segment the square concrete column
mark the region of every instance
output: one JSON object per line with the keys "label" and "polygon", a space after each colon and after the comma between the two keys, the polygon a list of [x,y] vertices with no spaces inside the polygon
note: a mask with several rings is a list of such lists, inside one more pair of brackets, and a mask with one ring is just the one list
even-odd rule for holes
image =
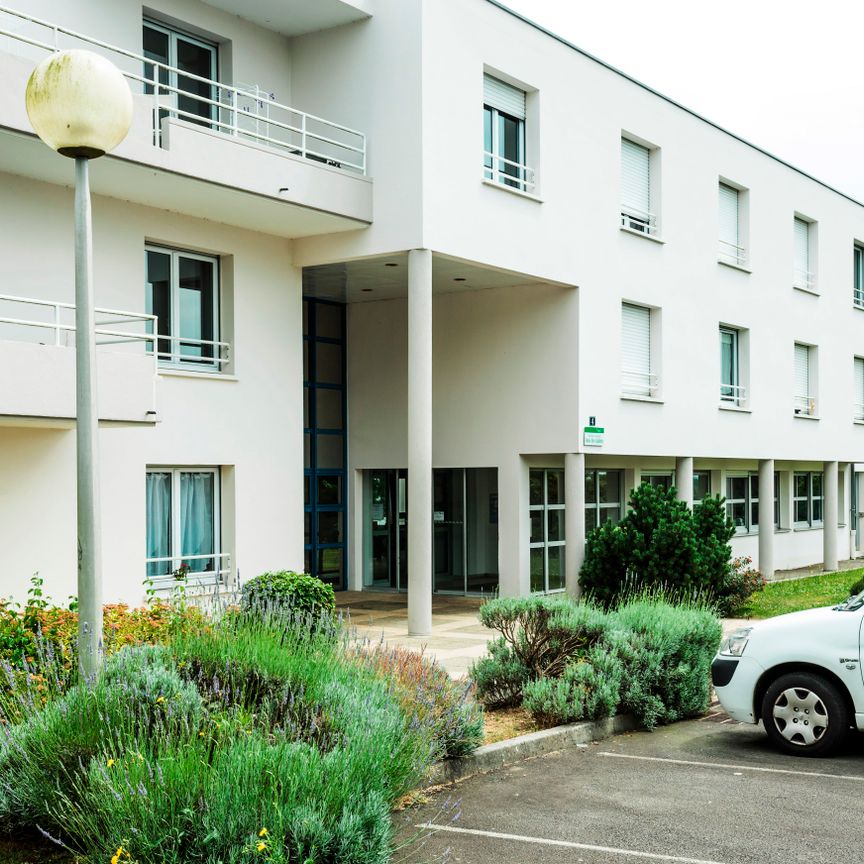
{"label": "square concrete column", "polygon": [[677,499],[686,503],[688,507],[692,508],[693,504],[693,457],[677,457],[676,462],[676,478],[675,482],[677,493]]}
{"label": "square concrete column", "polygon": [[823,491],[824,495],[823,518],[823,570],[828,571],[836,571],[838,567],[838,548],[837,539],[838,517],[838,461],[826,461],[823,466]]}
{"label": "square concrete column", "polygon": [[432,335],[432,255],[430,250],[422,249],[408,252],[408,562],[408,626],[410,635],[424,636],[431,634],[432,618]]}
{"label": "square concrete column", "polygon": [[759,460],[758,486],[759,508],[758,567],[764,577],[768,579],[772,578],[774,574],[774,523],[773,512],[774,490],[774,459]]}
{"label": "square concrete column", "polygon": [[567,593],[574,598],[581,596],[581,587],[579,583],[579,573],[585,556],[585,457],[584,453],[565,454],[565,496],[565,582]]}

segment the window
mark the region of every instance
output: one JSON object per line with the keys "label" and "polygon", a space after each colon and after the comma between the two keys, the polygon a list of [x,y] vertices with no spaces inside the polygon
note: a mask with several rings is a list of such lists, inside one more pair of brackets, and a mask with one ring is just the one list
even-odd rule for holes
{"label": "window", "polygon": [[529,473],[530,550],[530,571],[531,591],[539,592],[561,590],[565,587],[565,530],[564,471],[559,469],[531,469]]}
{"label": "window", "polygon": [[808,290],[813,290],[815,285],[815,278],[811,258],[811,241],[812,223],[798,217],[794,217],[794,260],[793,287]]}
{"label": "window", "polygon": [[672,476],[671,472],[666,472],[662,473],[641,473],[641,483],[646,484],[668,491],[673,486]]}
{"label": "window", "polygon": [[693,472],[693,502],[701,502],[706,496],[710,496],[711,492],[710,477],[710,472]]}
{"label": "window", "polygon": [[649,235],[656,234],[656,219],[652,209],[651,166],[651,152],[649,148],[622,137],[621,142],[621,226],[626,229]]}
{"label": "window", "polygon": [[[167,101],[173,106],[171,112],[182,120],[209,126],[217,118],[216,105],[219,97],[218,88],[209,82],[217,79],[217,46],[177,31],[161,23],[145,20],[143,24],[143,55],[153,63],[144,63],[143,77],[155,84],[145,84],[144,94],[153,94],[156,81],[163,86],[159,88],[160,101]],[[160,112],[160,119],[169,114],[166,109]]]}
{"label": "window", "polygon": [[[736,533],[753,533],[758,530],[759,522],[759,474],[751,472],[739,475],[727,475],[726,482],[726,508],[727,516],[734,522]],[[773,521],[774,527],[779,527],[779,474],[775,471],[773,481],[774,490],[773,515]]]}
{"label": "window", "polygon": [[721,366],[720,387],[720,401],[724,403],[740,406],[744,401],[744,389],[741,385],[741,381],[739,357],[739,332],[736,328],[720,327],[720,362]]}
{"label": "window", "polygon": [[657,388],[657,376],[652,373],[651,316],[651,310],[645,307],[624,303],[622,307],[622,395],[651,397],[655,395]]}
{"label": "window", "polygon": [[854,357],[854,400],[853,405],[854,419],[858,421],[864,421],[864,358],[858,357]]}
{"label": "window", "polygon": [[156,468],[146,471],[146,576],[157,587],[170,587],[184,570],[190,582],[199,585],[222,583],[228,572],[227,555],[220,553],[220,473],[218,468]]}
{"label": "window", "polygon": [[617,470],[586,470],[585,475],[585,526],[586,534],[605,522],[617,522],[621,520],[622,500],[622,472]]}
{"label": "window", "polygon": [[227,345],[218,341],[219,321],[219,266],[216,258],[151,246],[145,249],[146,265],[146,312],[157,317],[157,349],[159,361],[163,364],[199,369],[203,371],[218,371],[227,360]]}
{"label": "window", "polygon": [[794,349],[794,414],[804,416],[815,416],[816,412],[814,361],[815,347],[796,342]]}
{"label": "window", "polygon": [[524,91],[488,75],[484,75],[484,179],[523,191],[530,191],[535,186],[532,171],[526,166],[525,141],[526,95]]}
{"label": "window", "polygon": [[795,527],[810,527],[823,524],[824,495],[823,490],[823,476],[821,472],[795,472],[794,477],[794,489],[793,502]]}
{"label": "window", "polygon": [[741,196],[738,189],[722,182],[719,185],[719,248],[718,255],[721,262],[742,266],[746,265],[746,252],[742,236],[740,214],[740,200]]}
{"label": "window", "polygon": [[861,245],[855,244],[853,250],[853,304],[859,308],[864,308],[864,249]]}

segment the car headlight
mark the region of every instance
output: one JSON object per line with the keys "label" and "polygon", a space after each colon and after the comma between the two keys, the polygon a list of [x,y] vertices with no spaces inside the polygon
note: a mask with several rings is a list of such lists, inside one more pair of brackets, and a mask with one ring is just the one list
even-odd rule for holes
{"label": "car headlight", "polygon": [[749,640],[750,635],[753,627],[745,627],[735,631],[725,638],[722,642],[719,651],[720,654],[738,657],[742,655]]}

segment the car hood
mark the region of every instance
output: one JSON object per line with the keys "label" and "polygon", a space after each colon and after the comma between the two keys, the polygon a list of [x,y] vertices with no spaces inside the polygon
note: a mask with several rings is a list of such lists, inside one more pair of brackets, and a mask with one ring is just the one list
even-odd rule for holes
{"label": "car hood", "polygon": [[845,622],[852,617],[858,618],[855,612],[838,611],[835,607],[829,606],[785,614],[753,623],[754,633],[763,633],[774,632],[786,629],[795,630],[805,628],[837,625],[841,622]]}

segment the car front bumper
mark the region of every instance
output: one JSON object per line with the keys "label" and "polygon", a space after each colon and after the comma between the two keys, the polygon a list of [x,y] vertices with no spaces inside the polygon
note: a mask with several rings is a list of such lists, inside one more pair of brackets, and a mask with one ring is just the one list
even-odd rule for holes
{"label": "car front bumper", "polygon": [[712,679],[717,696],[724,710],[736,721],[754,724],[761,719],[754,713],[754,694],[756,685],[764,671],[763,666],[745,655],[734,657],[718,654],[712,664]]}

